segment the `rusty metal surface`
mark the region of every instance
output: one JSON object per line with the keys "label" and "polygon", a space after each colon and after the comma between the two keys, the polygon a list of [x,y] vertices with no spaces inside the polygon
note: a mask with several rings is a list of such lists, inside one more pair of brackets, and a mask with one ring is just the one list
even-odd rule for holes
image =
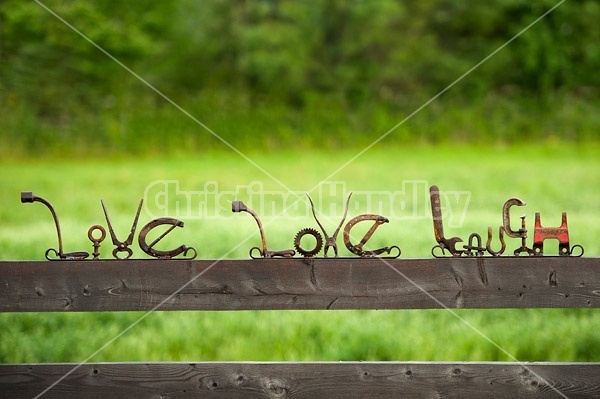
{"label": "rusty metal surface", "polygon": [[[526,205],[524,202],[517,198],[511,198],[504,203],[503,208],[502,217],[503,215],[503,225],[506,235],[513,238],[527,238],[527,231],[523,224],[520,229],[516,231],[511,228],[510,214],[510,210],[512,206],[517,206],[521,207]],[[525,215],[521,216],[522,221]]]}
{"label": "rusty metal surface", "polygon": [[[493,250],[493,229],[488,226],[487,239],[484,247],[482,236],[475,232],[470,234],[467,243],[462,245],[462,249],[457,249],[457,244],[464,241],[459,237],[445,238],[439,187],[433,184],[430,188],[430,196],[434,234],[437,244],[431,250],[432,255],[437,258],[445,256],[447,251],[453,257],[483,257],[486,253],[493,257],[500,257],[507,249],[505,237],[521,239],[521,245],[512,252],[514,256],[527,255],[544,256],[544,241],[549,240],[558,240],[559,246],[558,256],[582,256],[584,252],[582,245],[570,245],[566,211],[563,212],[561,225],[557,227],[542,227],[540,213],[535,214],[533,249],[527,246],[528,231],[526,227],[526,215],[520,216],[522,226],[517,230],[512,230],[510,213],[513,206],[525,206],[524,202],[517,198],[511,198],[504,203],[502,210],[502,224],[498,229],[499,250]],[[259,230],[261,241],[261,247],[252,247],[249,252],[251,258],[260,258],[293,257],[297,252],[306,258],[313,258],[320,252],[324,243],[324,257],[328,258],[329,248],[333,249],[335,258],[339,258],[337,236],[345,222],[352,193],[349,194],[345,204],[344,214],[333,235],[329,235],[317,216],[313,199],[307,194],[314,219],[322,231],[325,241],[316,229],[306,228],[299,231],[292,242],[295,248],[276,251],[268,249],[264,230],[259,215],[239,200],[232,201],[232,209],[234,213],[247,212],[254,218]],[[390,222],[388,218],[380,215],[367,213],[353,217],[344,227],[343,240],[346,247],[352,254],[361,257],[377,257],[383,254],[388,254],[387,258],[395,258],[400,256],[401,250],[399,246],[395,245],[370,250],[364,249],[365,245],[380,226]],[[138,239],[139,248],[150,256],[161,259],[171,259],[181,255],[180,259],[193,259],[198,255],[195,248],[184,245],[168,250],[161,250],[154,248],[163,238],[177,227],[183,228],[184,222],[174,218],[165,217],[152,220],[141,229]],[[48,260],[82,260],[88,257],[90,253],[83,251],[65,253],[63,249],[62,234],[56,211],[48,201],[29,192],[21,192],[21,203],[41,202],[50,210],[57,231],[58,249],[52,248],[46,250],[45,255]],[[133,254],[132,246],[143,202],[143,198],[139,203],[127,240],[121,241],[116,235],[105,204],[101,201],[112,242],[115,247],[111,253],[115,259],[130,259]],[[93,225],[88,231],[88,237],[92,244],[93,252],[92,260],[100,260],[100,244],[106,239],[106,231],[102,225]],[[358,223],[373,220],[373,224],[357,243],[352,242],[352,230]],[[146,237],[153,229],[168,224],[169,228],[149,244]],[[306,234],[315,237],[316,243],[312,249],[302,248],[301,241]]]}
{"label": "rusty metal surface", "polygon": [[[252,215],[258,226],[261,239],[262,248],[256,247],[252,247],[249,252],[251,257],[255,259],[258,258],[291,257],[295,256],[295,251],[291,249],[282,250],[278,251],[274,251],[268,250],[267,246],[266,239],[262,223],[258,214],[250,208],[245,205],[242,201],[234,200],[236,201],[232,201],[232,212],[237,213],[242,212],[246,212]],[[258,252],[259,256],[255,256],[253,252]]]}
{"label": "rusty metal surface", "polygon": [[[99,251],[100,245],[106,237],[106,231],[103,226],[99,225],[92,225],[88,231],[88,239],[92,242],[93,248],[93,260],[98,260],[100,255]],[[94,234],[95,230],[100,232],[100,236],[94,238]]]}
{"label": "rusty metal surface", "polygon": [[52,248],[47,249],[44,256],[49,260],[57,259],[49,256],[52,251],[59,259],[66,260],[81,260],[89,257],[89,253],[84,251],[71,252],[65,253],[63,249],[62,237],[59,220],[56,212],[52,204],[43,198],[35,195],[33,192],[21,192],[21,203],[28,203],[39,202],[45,205],[51,212],[56,228],[58,240],[58,249]]}
{"label": "rusty metal surface", "polygon": [[[390,254],[393,249],[397,249],[398,253],[395,257],[399,257],[401,253],[399,246],[389,246],[372,250],[364,250],[363,247],[373,234],[378,227],[385,223],[389,223],[389,219],[383,216],[374,214],[362,214],[351,219],[346,225],[344,229],[343,239],[346,247],[351,252],[361,257],[374,257],[385,253]],[[357,224],[364,221],[373,221],[374,223],[360,241],[359,243],[353,245],[350,239],[350,234],[353,227]]]}
{"label": "rusty metal surface", "polygon": [[[504,204],[502,210],[502,224],[499,228],[499,240],[501,244],[500,249],[496,251],[492,249],[492,242],[493,238],[492,227],[488,227],[486,244],[483,248],[481,236],[477,233],[471,233],[467,245],[463,245],[464,250],[457,250],[455,245],[463,240],[457,236],[449,239],[444,237],[439,187],[433,184],[430,188],[430,195],[435,238],[438,244],[433,247],[431,252],[434,257],[444,257],[446,249],[452,256],[483,257],[486,252],[493,257],[501,256],[506,251],[505,233],[508,237],[521,239],[521,245],[512,252],[515,257],[524,254],[530,256],[543,256],[543,242],[548,239],[555,239],[559,241],[559,251],[558,256],[583,256],[584,250],[580,244],[570,247],[566,212],[562,212],[562,222],[560,226],[549,228],[541,226],[540,215],[536,213],[535,220],[533,248],[527,246],[528,231],[526,227],[526,215],[520,215],[521,225],[518,230],[512,230],[510,212],[513,206],[523,207],[527,204],[518,198],[510,198]],[[441,249],[441,254],[436,253],[436,249]]]}
{"label": "rusty metal surface", "polygon": [[[297,233],[294,239],[294,246],[297,252],[306,258],[312,257],[319,253],[323,246],[323,238],[316,229],[310,228],[304,228]],[[315,238],[316,242],[314,248],[309,250],[306,249],[301,246],[301,240],[305,235],[309,235]]]}
{"label": "rusty metal surface", "polygon": [[[109,217],[108,212],[105,205],[103,199],[101,202],[104,213],[109,230],[111,236],[112,242],[116,247],[112,252],[113,256],[117,259],[126,259],[130,258],[133,254],[132,249],[128,247],[132,244],[140,214],[143,202],[143,199],[141,199],[129,234],[126,240],[124,241],[119,240],[116,235],[112,224]],[[121,252],[125,252],[126,254],[123,258],[118,255]]]}
{"label": "rusty metal surface", "polygon": [[511,226],[510,209],[514,206],[526,206],[525,202],[517,198],[511,198],[504,203],[502,215],[503,217],[503,225],[502,225],[507,236],[514,238],[521,238],[521,246],[513,251],[514,255],[519,256],[520,254],[535,255],[532,249],[527,247],[526,242],[527,237],[526,220],[526,215],[520,215],[521,223],[519,230],[512,230]]}
{"label": "rusty metal surface", "polygon": [[493,238],[492,231],[492,227],[488,227],[488,236],[486,244],[486,250],[493,256],[499,256],[503,254],[506,248],[506,243],[504,237],[505,230],[503,226],[499,226],[499,239],[501,244],[501,248],[497,251],[492,250],[492,242]]}
{"label": "rusty metal surface", "polygon": [[[176,227],[184,228],[184,222],[180,220],[172,218],[158,218],[146,224],[141,230],[138,239],[139,246],[148,255],[161,259],[171,259],[179,255],[183,254],[183,258],[188,259],[193,259],[197,256],[197,252],[195,248],[182,245],[171,250],[158,250],[153,247],[159,242]],[[146,241],[146,237],[151,230],[162,225],[170,225],[170,227],[149,244]],[[194,255],[188,256],[189,251]]]}
{"label": "rusty metal surface", "polygon": [[328,253],[330,248],[332,248],[334,252],[334,256],[338,257],[337,235],[341,229],[343,224],[345,221],[348,212],[350,199],[353,193],[351,191],[348,196],[346,201],[345,208],[343,216],[338,225],[333,235],[329,236],[327,232],[319,220],[316,214],[314,203],[312,199],[307,192],[306,194],[310,202],[313,216],[316,222],[322,231],[325,238],[324,257],[328,257]]}
{"label": "rusty metal surface", "polygon": [[481,236],[477,233],[473,233],[469,235],[468,244],[463,246],[464,250],[464,255],[470,257],[475,256],[482,257],[487,248],[482,246],[482,240]]}
{"label": "rusty metal surface", "polygon": [[441,211],[440,192],[437,185],[432,185],[430,188],[430,195],[434,233],[435,238],[438,244],[432,248],[432,256],[440,257],[434,253],[436,248],[440,248],[442,251],[442,256],[447,249],[452,256],[460,256],[464,251],[456,249],[456,244],[463,241],[460,237],[445,238],[444,233],[442,209]]}

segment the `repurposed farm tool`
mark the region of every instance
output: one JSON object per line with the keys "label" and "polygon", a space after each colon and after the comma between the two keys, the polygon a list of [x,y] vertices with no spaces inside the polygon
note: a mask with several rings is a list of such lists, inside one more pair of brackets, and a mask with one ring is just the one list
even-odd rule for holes
{"label": "repurposed farm tool", "polygon": [[[333,248],[335,258],[339,256],[338,255],[337,236],[347,216],[349,206],[349,202],[353,192],[350,192],[346,201],[345,208],[343,216],[334,233],[332,236],[329,236],[327,232],[323,226],[320,222],[316,214],[314,203],[312,199],[307,192],[306,194],[311,204],[311,207],[314,219],[319,226],[322,231],[325,238],[324,257],[328,257],[329,248]],[[315,254],[319,252],[317,251]]]}
{"label": "repurposed farm tool", "polygon": [[[184,223],[180,220],[169,218],[160,218],[152,221],[145,225],[140,233],[138,241],[141,249],[149,255],[161,259],[170,259],[181,254],[185,256],[192,250],[194,256],[189,256],[183,259],[193,259],[197,256],[197,252],[195,248],[182,245],[172,250],[166,251],[157,250],[153,248],[157,243],[176,227],[183,227]],[[21,202],[26,203],[41,202],[49,209],[53,217],[55,223],[58,239],[58,249],[51,248],[46,251],[45,255],[48,260],[82,260],[88,258],[90,253],[83,251],[63,253],[62,236],[59,221],[55,210],[51,203],[41,197],[36,196],[31,192],[21,192]],[[105,205],[101,199],[101,202],[108,225],[113,244],[117,247],[111,252],[115,258],[123,260],[128,259],[132,256],[133,252],[130,246],[133,242],[137,224],[139,218],[143,200],[140,201],[134,221],[128,237],[125,241],[120,241],[116,236]],[[106,239],[106,231],[104,227],[100,225],[93,225],[88,231],[88,238],[92,243],[93,248],[92,259],[99,260],[99,252],[100,244]],[[166,224],[173,225],[151,243],[147,245],[146,238],[147,234],[154,228]],[[125,252],[128,254],[122,258],[118,256],[118,252]],[[50,257],[50,252],[54,252],[57,258]],[[99,236],[95,236],[94,232],[99,232]]]}
{"label": "repurposed farm tool", "polygon": [[[320,252],[323,247],[323,238],[316,229],[310,228],[304,228],[297,233],[294,239],[294,246],[297,252],[306,258],[313,257]],[[301,239],[307,235],[313,236],[316,241],[314,248],[310,250],[305,249],[301,245]]]}
{"label": "repurposed farm tool", "polygon": [[[373,250],[364,250],[363,247],[365,243],[369,240],[377,228],[383,224],[389,222],[389,219],[380,215],[372,214],[362,214],[351,219],[346,225],[344,229],[343,239],[346,246],[349,251],[361,257],[375,257],[384,253],[390,254],[394,248],[398,250],[398,254],[391,257],[396,258],[400,256],[401,252],[400,248],[397,246],[389,246]],[[375,222],[363,237],[358,244],[352,244],[350,240],[350,231],[358,222],[373,220]]]}
{"label": "repurposed farm tool", "polygon": [[[486,246],[482,247],[482,240],[479,234],[473,233],[469,236],[468,245],[463,246],[464,250],[456,249],[456,244],[463,241],[458,236],[447,239],[444,236],[439,191],[437,186],[433,184],[430,188],[430,192],[435,239],[439,243],[432,248],[432,256],[437,257],[442,257],[447,249],[452,256],[484,256],[486,251],[492,256],[501,256],[506,250],[505,234],[509,237],[521,239],[521,246],[513,252],[514,256],[525,254],[531,256],[543,256],[543,242],[548,239],[557,239],[559,243],[559,256],[582,256],[584,252],[583,246],[577,244],[570,248],[566,212],[562,212],[562,224],[558,227],[547,228],[541,226],[539,212],[535,216],[534,238],[533,249],[526,246],[528,234],[525,215],[520,216],[522,226],[517,230],[511,229],[510,210],[514,205],[520,207],[526,205],[523,201],[517,198],[511,198],[504,203],[502,213],[503,225],[499,227],[499,239],[502,247],[497,251],[492,250],[492,227],[488,227],[488,232]],[[581,250],[580,254],[574,255],[574,250],[577,246]],[[441,255],[435,253],[436,248],[443,250]]]}
{"label": "repurposed farm tool", "polygon": [[[460,250],[456,245],[464,241],[459,237],[446,238],[444,233],[443,219],[439,187],[433,184],[430,188],[430,195],[434,234],[437,243],[431,250],[433,257],[444,257],[448,251],[451,257],[483,257],[487,253],[493,257],[501,256],[506,250],[505,236],[522,240],[520,247],[513,251],[513,255],[544,256],[544,241],[549,240],[558,240],[558,256],[582,256],[585,250],[580,244],[570,245],[566,211],[562,213],[562,221],[559,227],[542,227],[540,212],[535,213],[535,221],[532,248],[527,247],[528,231],[526,227],[526,215],[521,215],[521,227],[515,231],[511,226],[510,212],[513,206],[521,207],[527,205],[519,198],[510,198],[504,204],[502,210],[502,224],[498,230],[500,247],[497,251],[492,248],[493,235],[492,227],[488,227],[487,240],[484,247],[482,237],[477,233],[471,233],[466,244]],[[246,212],[252,215],[258,226],[261,239],[261,247],[252,247],[249,252],[251,258],[293,257],[297,252],[306,258],[315,257],[324,247],[324,258],[328,257],[329,248],[333,248],[334,256],[338,257],[337,236],[345,223],[352,193],[349,194],[345,204],[344,214],[333,235],[329,235],[317,216],[313,200],[307,192],[314,218],[323,233],[325,240],[317,229],[308,227],[301,230],[295,235],[293,243],[296,250],[290,249],[272,251],[267,248],[265,233],[259,215],[242,202],[237,200],[232,202],[233,213]],[[343,240],[346,247],[352,254],[362,257],[378,257],[383,254],[390,254],[397,249],[397,254],[385,258],[398,258],[401,254],[401,249],[396,245],[370,250],[364,249],[365,245],[380,226],[389,222],[388,218],[375,214],[361,214],[349,220],[344,227]],[[138,237],[138,243],[141,250],[150,256],[161,259],[170,259],[182,255],[181,259],[195,259],[198,253],[195,248],[182,245],[170,250],[158,250],[154,246],[177,227],[184,228],[184,222],[175,218],[163,217],[151,221],[142,228]],[[46,250],[45,257],[49,260],[83,260],[91,255],[86,251],[63,252],[62,234],[57,214],[50,202],[29,192],[21,192],[21,203],[41,202],[50,210],[56,228],[58,240],[58,249],[50,248]],[[130,259],[134,252],[130,247],[133,242],[143,203],[143,198],[139,203],[127,240],[120,241],[116,235],[103,199],[101,203],[112,242],[115,247],[112,251],[113,258],[123,260]],[[106,229],[100,225],[93,225],[88,231],[88,238],[93,244],[92,260],[100,259],[99,247],[106,237]],[[372,225],[357,244],[351,242],[351,231],[359,222],[372,221]],[[148,237],[152,230],[163,225],[171,226],[149,244]],[[302,245],[302,239],[306,236],[312,236],[315,241],[314,247],[306,249]],[[118,256],[124,252],[124,257]]]}
{"label": "repurposed farm tool", "polygon": [[503,254],[506,248],[506,245],[504,237],[505,230],[503,226],[499,226],[499,239],[501,243],[501,249],[498,251],[494,251],[491,246],[492,244],[492,227],[488,227],[488,236],[486,244],[486,250],[493,256],[499,256]]}
{"label": "repurposed farm tool", "polygon": [[[390,258],[398,258],[402,252],[398,246],[390,246],[373,250],[364,250],[363,247],[380,225],[389,222],[389,219],[379,215],[369,214],[364,214],[355,217],[348,222],[344,229],[343,240],[348,250],[354,254],[363,257],[375,257],[384,253],[390,254],[393,249],[397,249],[398,253]],[[323,243],[323,239],[317,230],[310,228],[306,228],[299,231],[295,237],[294,241],[294,245],[297,251],[305,257],[314,257],[321,250]],[[317,216],[313,200],[307,192],[306,194],[310,202],[313,215],[316,222],[322,231],[325,238],[325,244],[324,257],[328,257],[328,250],[333,247],[334,257],[338,258],[337,236],[343,225],[346,219],[352,192],[350,192],[346,201],[344,213],[333,235],[329,235],[320,221]],[[358,244],[352,244],[350,240],[350,231],[357,223],[370,220],[375,222]],[[311,250],[307,250],[301,247],[300,242],[305,235],[310,235],[314,237],[316,241],[315,247]]]}
{"label": "repurposed farm tool", "polygon": [[526,215],[521,215],[521,228],[518,230],[512,230],[510,223],[510,208],[513,206],[526,206],[525,202],[524,202],[517,198],[511,198],[507,200],[503,206],[503,227],[504,231],[509,237],[516,238],[521,238],[521,246],[514,251],[514,255],[517,256],[524,253],[528,255],[534,255],[534,251],[526,246],[527,233],[526,224]]}
{"label": "repurposed farm tool", "polygon": [[58,239],[58,250],[54,248],[50,248],[46,250],[45,255],[46,259],[51,260],[58,260],[55,258],[50,258],[50,252],[54,252],[58,259],[65,260],[82,260],[88,257],[89,253],[84,251],[70,252],[67,253],[63,252],[63,248],[61,231],[59,221],[55,210],[51,203],[41,197],[37,196],[32,192],[21,192],[21,203],[28,203],[39,202],[45,205],[51,212],[56,228]]}
{"label": "repurposed farm tool", "polygon": [[[158,250],[154,249],[154,245],[160,241],[176,227],[184,228],[184,222],[177,219],[164,217],[153,220],[145,225],[141,230],[138,239],[138,243],[143,252],[151,256],[161,259],[171,259],[183,253],[184,258],[179,259],[194,259],[197,255],[196,248],[183,245],[171,250]],[[172,225],[168,229],[149,244],[146,241],[146,237],[150,231],[161,225]],[[193,252],[193,256],[186,256],[191,251]]]}
{"label": "repurposed farm tool", "polygon": [[[125,241],[120,241],[115,234],[114,229],[111,222],[105,205],[103,200],[101,200],[102,207],[105,215],[112,241],[112,242],[116,247],[112,252],[113,256],[117,259],[128,259],[132,256],[133,252],[129,246],[132,244],[140,214],[143,202],[142,198],[139,203],[138,209],[131,228],[129,235]],[[123,257],[117,255],[121,252],[125,252],[128,254]]]}
{"label": "repurposed farm tool", "polygon": [[[461,256],[464,251],[456,248],[456,244],[464,241],[459,237],[444,238],[443,219],[440,200],[440,192],[437,185],[432,185],[430,188],[430,196],[435,239],[439,243],[433,247],[431,252],[434,257],[440,257],[444,255],[446,250],[448,250],[452,256]],[[437,255],[435,252],[436,247],[442,249],[442,255]]]}
{"label": "repurposed farm tool", "polygon": [[477,233],[473,233],[469,235],[468,244],[463,246],[465,250],[463,252],[464,255],[470,257],[476,256],[479,257],[483,256],[487,248],[482,246],[482,240],[481,236]]}
{"label": "repurposed farm tool", "polygon": [[573,255],[573,250],[577,247],[581,249],[581,254],[575,256],[581,256],[585,252],[581,245],[577,244],[571,247],[569,243],[569,236],[567,222],[567,216],[566,212],[562,212],[562,219],[560,227],[541,227],[540,213],[536,211],[535,216],[534,236],[533,249],[534,255],[543,255],[543,244],[546,239],[557,239],[559,242],[559,256],[569,256]]}
{"label": "repurposed farm tool", "polygon": [[[249,253],[251,258],[255,259],[259,258],[288,257],[292,257],[295,255],[295,251],[291,249],[282,250],[278,251],[274,251],[268,250],[265,236],[262,224],[259,217],[257,213],[252,210],[253,209],[247,207],[243,202],[235,199],[232,203],[232,212],[237,213],[242,212],[246,212],[252,215],[256,222],[258,226],[261,238],[262,248],[256,247],[252,247]],[[253,255],[255,251],[258,251],[259,256],[255,256]]]}
{"label": "repurposed farm tool", "polygon": [[[93,260],[99,260],[99,249],[101,242],[103,242],[106,237],[106,231],[103,226],[99,225],[93,225],[88,231],[88,239],[92,242],[93,248]],[[92,234],[96,231],[100,231],[100,236],[97,238]]]}

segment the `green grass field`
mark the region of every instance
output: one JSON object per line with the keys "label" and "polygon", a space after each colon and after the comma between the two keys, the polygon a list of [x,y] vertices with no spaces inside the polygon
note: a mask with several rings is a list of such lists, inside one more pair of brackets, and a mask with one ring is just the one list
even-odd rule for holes
{"label": "green grass field", "polygon": [[[40,204],[20,204],[20,191],[32,191],[54,203],[61,221],[65,250],[91,250],[86,229],[97,223],[105,225],[100,199],[105,201],[120,239],[126,236],[140,198],[151,183],[158,180],[177,180],[181,191],[202,191],[206,182],[215,182],[220,192],[231,192],[208,205],[220,204],[219,214],[199,219],[198,214],[176,215],[176,207],[195,202],[176,195],[169,198],[167,212],[185,221],[185,228],[172,233],[164,243],[165,248],[183,243],[197,247],[200,258],[247,258],[249,247],[260,244],[255,224],[249,215],[227,212],[231,199],[238,198],[257,209],[256,197],[235,190],[259,181],[266,192],[295,191],[304,202],[303,192],[314,189],[323,180],[345,184],[346,191],[356,192],[349,216],[372,211],[379,214],[378,204],[361,201],[366,192],[399,194],[392,206],[382,205],[381,214],[394,212],[399,216],[377,231],[371,246],[398,244],[406,258],[430,257],[433,235],[426,191],[419,189],[402,193],[402,189],[438,184],[441,190],[470,192],[470,200],[457,199],[457,204],[467,208],[461,226],[446,227],[446,235],[466,237],[474,231],[484,235],[488,226],[499,226],[503,201],[516,196],[528,203],[519,212],[528,214],[528,226],[532,229],[534,212],[540,211],[543,225],[559,225],[561,211],[568,211],[571,243],[585,246],[585,256],[600,256],[600,212],[598,201],[600,174],[600,146],[553,143],[507,147],[485,146],[433,146],[387,147],[382,143],[331,175],[357,153],[352,151],[284,151],[246,154],[286,188],[236,154],[225,152],[160,157],[103,159],[0,161],[0,259],[43,259],[45,249],[57,245],[50,213]],[[472,325],[474,329],[447,311],[284,311],[256,312],[154,312],[90,360],[95,361],[202,360],[515,360],[485,339],[475,328],[520,361],[600,361],[600,313],[595,310],[464,310],[455,312]],[[0,362],[80,362],[144,314],[126,312],[86,314],[0,314]],[[275,249],[291,248],[294,235],[302,227],[317,227],[303,205],[291,207],[286,218],[265,221],[269,247]],[[330,205],[343,206],[345,191],[319,193],[318,188],[310,193],[318,204],[322,199],[325,215]],[[336,213],[324,224],[332,231],[340,215]],[[148,210],[155,213],[160,210],[147,196]],[[152,219],[146,211],[141,215],[139,227]],[[105,241],[101,256],[109,258],[109,241]],[[510,252],[519,245],[516,239],[507,240]],[[134,257],[144,257],[135,244]],[[276,210],[282,210],[282,202],[274,200]],[[453,222],[459,222],[460,212],[455,212]],[[551,245],[547,252],[556,253],[557,248]]]}

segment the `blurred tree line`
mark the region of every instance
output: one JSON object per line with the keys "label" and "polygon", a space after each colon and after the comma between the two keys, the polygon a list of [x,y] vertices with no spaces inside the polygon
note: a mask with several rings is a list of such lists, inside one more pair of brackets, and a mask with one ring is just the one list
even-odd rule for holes
{"label": "blurred tree line", "polygon": [[[298,120],[320,113],[373,115],[385,109],[382,126],[411,112],[555,5],[556,1],[503,0],[473,1],[447,0],[414,1],[320,0],[303,1],[251,0],[96,1],[86,2],[47,0],[42,3],[142,77],[193,114],[222,128],[231,140],[244,133],[240,125],[220,125],[227,118],[265,118],[265,122],[273,122],[267,114],[286,115],[291,130],[275,129],[280,136],[302,134],[307,129],[336,129],[332,121],[312,126]],[[13,140],[22,141],[31,149],[46,147],[44,132],[49,132],[47,140],[93,142],[93,137],[114,142],[138,136],[131,132],[156,125],[155,121],[143,123],[144,116],[172,107],[73,30],[36,3],[19,0],[0,0],[0,115]],[[596,102],[598,98],[600,55],[600,3],[596,0],[568,0],[452,89],[454,104],[464,105],[492,97],[519,101],[527,98],[525,106],[556,101],[557,95],[565,101]],[[345,126],[346,130],[370,128],[350,121]],[[188,137],[188,144],[199,148],[208,143]],[[164,113],[163,129],[173,127]],[[31,137],[20,132],[35,130]]]}

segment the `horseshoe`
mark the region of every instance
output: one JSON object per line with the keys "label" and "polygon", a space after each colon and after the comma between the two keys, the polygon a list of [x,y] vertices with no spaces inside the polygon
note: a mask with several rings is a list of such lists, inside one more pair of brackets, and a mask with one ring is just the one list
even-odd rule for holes
{"label": "horseshoe", "polygon": [[499,239],[501,243],[501,247],[500,250],[496,251],[493,250],[491,244],[492,246],[492,241],[493,237],[492,232],[492,227],[488,227],[488,236],[486,244],[486,248],[488,252],[489,253],[493,256],[499,256],[503,254],[506,248],[506,245],[504,237],[504,233],[505,229],[504,226],[499,226]]}
{"label": "horseshoe", "polygon": [[[377,228],[384,223],[388,223],[390,220],[383,216],[374,214],[362,214],[351,219],[346,225],[344,229],[343,239],[346,246],[349,251],[361,257],[372,257],[385,252],[390,252],[391,248],[387,247],[368,251],[363,250],[364,245],[371,237]],[[373,220],[374,223],[358,244],[352,244],[350,240],[350,231],[358,222]]]}
{"label": "horseshoe", "polygon": [[[148,255],[161,259],[170,259],[181,254],[186,256],[189,251],[193,251],[193,256],[184,259],[193,259],[197,256],[197,252],[195,248],[182,245],[174,249],[167,251],[156,250],[153,247],[176,227],[184,227],[184,222],[173,218],[160,218],[151,221],[141,229],[138,239],[139,246]],[[149,232],[156,227],[165,224],[172,226],[169,228],[151,243],[147,245],[146,237]]]}

